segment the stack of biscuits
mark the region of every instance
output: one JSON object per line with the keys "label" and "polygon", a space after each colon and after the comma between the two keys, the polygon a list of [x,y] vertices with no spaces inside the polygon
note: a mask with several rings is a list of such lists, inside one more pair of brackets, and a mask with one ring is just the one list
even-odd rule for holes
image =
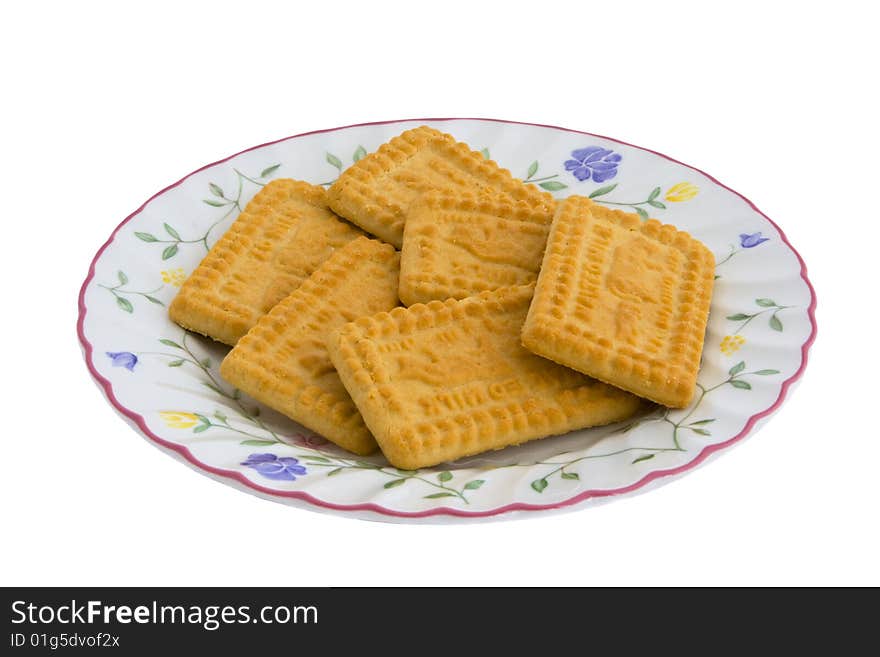
{"label": "stack of biscuits", "polygon": [[577,195],[558,202],[449,135],[425,126],[406,131],[347,169],[329,189],[283,178],[266,184],[185,282],[169,309],[173,322],[233,347],[220,366],[221,375],[231,384],[345,449],[364,456],[380,449],[392,466],[412,470],[540,438],[624,420],[657,403],[672,407],[687,407],[694,394],[714,278],[714,257],[702,243],[672,226],[603,207]]}

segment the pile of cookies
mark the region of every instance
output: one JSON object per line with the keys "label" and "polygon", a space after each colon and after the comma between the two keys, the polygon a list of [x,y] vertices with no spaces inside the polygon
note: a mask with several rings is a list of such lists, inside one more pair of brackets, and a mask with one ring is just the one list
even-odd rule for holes
{"label": "pile of cookies", "polygon": [[579,195],[558,202],[450,136],[426,126],[404,132],[344,171],[328,190],[288,178],[272,181],[259,192],[186,281],[170,307],[170,318],[182,326],[234,347],[221,364],[221,376],[238,388],[353,453],[368,454],[380,448],[390,463],[402,469],[416,469],[530,440],[627,419],[654,402],[673,407],[685,407],[693,398],[714,279],[714,257],[704,245],[675,227],[598,205]]}

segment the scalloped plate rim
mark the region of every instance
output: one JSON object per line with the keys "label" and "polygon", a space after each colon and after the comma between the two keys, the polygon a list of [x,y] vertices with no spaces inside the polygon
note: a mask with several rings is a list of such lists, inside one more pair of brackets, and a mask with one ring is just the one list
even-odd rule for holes
{"label": "scalloped plate rim", "polygon": [[[373,121],[310,131],[255,145],[195,169],[152,195],[119,223],[93,257],[78,296],[77,334],[89,372],[115,410],[134,425],[141,434],[161,448],[173,452],[210,478],[216,478],[252,493],[281,502],[297,500],[326,511],[340,511],[352,513],[356,517],[362,512],[380,514],[385,519],[460,519],[483,518],[524,511],[550,511],[573,506],[587,501],[634,493],[653,483],[679,475],[698,467],[711,456],[716,455],[749,435],[759,421],[771,415],[784,403],[791,388],[802,376],[808,362],[809,351],[816,338],[817,328],[815,313],[817,302],[815,290],[808,277],[806,264],[800,254],[789,241],[784,231],[749,199],[700,169],[657,151],[604,135],[548,124],[479,117],[429,117]],[[765,409],[751,415],[740,432],[723,442],[705,446],[691,461],[677,467],[652,471],[630,485],[612,489],[589,489],[564,500],[545,504],[514,502],[483,511],[469,511],[442,506],[420,511],[404,511],[388,508],[376,503],[339,504],[322,500],[304,491],[281,491],[262,486],[234,471],[210,465],[196,458],[187,446],[165,440],[149,429],[142,415],[124,406],[114,395],[112,383],[98,372],[93,362],[94,348],[85,335],[84,326],[87,310],[84,294],[94,277],[96,264],[122,227],[143,211],[150,202],[200,172],[228,161],[242,154],[296,138],[354,128],[419,121],[424,122],[462,121],[478,121],[539,127],[600,138],[651,153],[700,173],[717,185],[739,197],[778,231],[780,239],[795,256],[800,266],[800,276],[809,290],[810,298],[807,314],[811,327],[810,334],[801,346],[801,363],[797,370],[782,383],[776,400]]]}

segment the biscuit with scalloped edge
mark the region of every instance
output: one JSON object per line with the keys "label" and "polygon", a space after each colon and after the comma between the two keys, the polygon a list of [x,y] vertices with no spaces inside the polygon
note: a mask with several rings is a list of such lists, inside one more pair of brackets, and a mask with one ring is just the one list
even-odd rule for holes
{"label": "biscuit with scalloped edge", "polygon": [[430,192],[414,202],[407,217],[401,254],[400,299],[406,305],[450,298],[463,298],[495,289],[532,283],[536,280],[556,203],[535,205],[500,195],[473,195]]}
{"label": "biscuit with scalloped edge", "polygon": [[572,430],[619,421],[633,415],[644,404],[639,398],[530,353],[520,344],[520,331],[532,294],[532,285],[495,290],[461,300],[433,301],[359,319],[340,328],[328,338],[329,354],[344,384],[390,463],[401,469],[415,469]]}
{"label": "biscuit with scalloped edge", "polygon": [[302,285],[263,316],[229,353],[221,364],[220,373],[226,380],[259,401],[291,418],[342,447],[357,454],[368,454],[376,450],[376,443],[331,364],[325,344],[326,333],[361,316],[389,310],[398,305],[397,292],[399,265],[399,255],[392,246],[362,236],[339,249],[316,270]]}
{"label": "biscuit with scalloped edge", "polygon": [[533,300],[522,333],[523,344],[535,353],[668,407],[686,407],[694,396],[714,281],[714,256],[708,248],[689,234],[652,219],[644,222],[636,215],[605,208],[583,197],[573,196],[560,203],[553,222]]}
{"label": "biscuit with scalloped edge", "polygon": [[290,179],[277,179],[266,184],[247,205],[232,225],[220,238],[184,283],[169,308],[169,317],[181,326],[232,346],[271,308],[299,285],[336,250],[364,233],[333,214],[327,205],[325,189]]}
{"label": "biscuit with scalloped edge", "polygon": [[369,232],[400,248],[402,244],[404,225],[412,202],[426,191],[445,189],[455,192],[467,191],[473,193],[487,190],[502,194],[514,200],[522,200],[537,204],[550,204],[554,201],[549,194],[512,177],[510,172],[447,134],[426,126],[422,126],[404,132],[381,146],[377,151],[366,156],[344,171],[328,191],[329,204],[333,211]]}

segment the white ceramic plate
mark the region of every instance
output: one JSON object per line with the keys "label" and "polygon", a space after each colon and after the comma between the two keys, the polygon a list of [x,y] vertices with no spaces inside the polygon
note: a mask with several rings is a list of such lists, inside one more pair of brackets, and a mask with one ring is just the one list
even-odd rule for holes
{"label": "white ceramic plate", "polygon": [[[309,133],[258,146],[202,168],[156,194],[119,225],[94,258],[80,294],[78,332],[89,368],[112,404],[149,439],[219,480],[285,503],[384,520],[420,519],[449,520],[559,509],[628,493],[685,472],[740,440],[780,406],[791,384],[802,374],[815,332],[815,297],[802,261],[779,228],[750,202],[701,171],[657,153],[604,137],[555,127],[479,119],[432,119],[365,124]],[[577,432],[430,469],[408,472],[390,468],[381,456],[357,458],[242,395],[221,379],[217,368],[227,348],[186,332],[168,321],[166,308],[179,286],[258,189],[274,177],[291,177],[327,186],[347,166],[403,130],[423,124],[435,126],[491,156],[512,173],[561,197],[576,194],[679,226],[707,244],[716,254],[717,278],[696,399],[688,410],[655,413],[627,424]]]}

